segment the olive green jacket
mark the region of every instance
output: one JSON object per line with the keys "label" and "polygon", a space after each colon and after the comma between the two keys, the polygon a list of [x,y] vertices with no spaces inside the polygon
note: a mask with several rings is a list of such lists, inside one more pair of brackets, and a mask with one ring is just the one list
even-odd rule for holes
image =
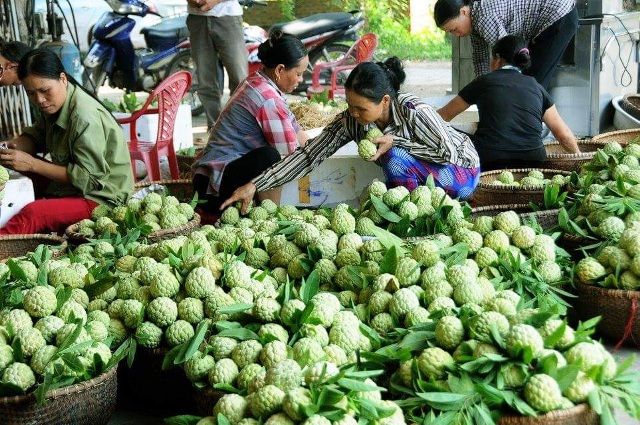
{"label": "olive green jacket", "polygon": [[38,151],[50,155],[53,164],[66,166],[70,184],[50,182],[46,193],[55,197],[74,196],[81,196],[99,203],[109,203],[113,204],[125,202],[133,188],[133,180],[130,157],[122,129],[107,110],[93,98],[75,85],[69,84],[67,90],[67,97],[57,116],[41,115],[35,125],[24,129],[23,134],[29,136],[35,141]]}

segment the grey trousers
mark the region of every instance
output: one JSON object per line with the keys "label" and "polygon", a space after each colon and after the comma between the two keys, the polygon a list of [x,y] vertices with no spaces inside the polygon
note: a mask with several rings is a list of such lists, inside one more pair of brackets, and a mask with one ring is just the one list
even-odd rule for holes
{"label": "grey trousers", "polygon": [[248,62],[244,39],[241,16],[224,16],[220,17],[189,15],[187,19],[187,26],[190,34],[191,48],[191,54],[195,64],[198,87],[198,95],[203,105],[207,118],[208,126],[212,127],[221,112],[221,104],[222,88],[218,80],[218,61],[220,60],[225,68],[229,77],[229,89],[232,93],[240,83],[248,76]]}

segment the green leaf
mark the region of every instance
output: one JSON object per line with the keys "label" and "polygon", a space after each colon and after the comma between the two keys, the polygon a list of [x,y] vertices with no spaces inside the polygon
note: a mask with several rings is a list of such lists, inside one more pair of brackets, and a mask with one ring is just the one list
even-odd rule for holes
{"label": "green leaf", "polygon": [[405,250],[402,248],[403,240],[397,236],[386,230],[377,227],[373,229],[373,230],[376,237],[380,242],[386,249],[391,249],[392,246],[395,246],[399,256],[404,258],[405,254]]}
{"label": "green leaf", "polygon": [[573,383],[578,375],[579,371],[578,367],[574,365],[568,365],[557,369],[555,378],[561,390],[564,391]]}
{"label": "green leaf", "polygon": [[353,391],[363,392],[378,391],[386,391],[386,389],[378,386],[374,385],[365,384],[364,382],[352,379],[346,378],[342,378],[337,381],[337,384],[346,389]]}
{"label": "green leaf", "polygon": [[183,349],[174,360],[174,365],[181,364],[191,359],[198,349],[204,340],[210,326],[210,320],[206,320],[199,323],[193,336],[189,342],[185,345],[183,345]]}
{"label": "green leaf", "polygon": [[304,278],[300,290],[300,294],[302,301],[306,304],[310,302],[313,297],[318,293],[319,289],[319,282],[320,284],[319,275],[316,269],[309,274],[306,280]]}
{"label": "green leaf", "polygon": [[258,335],[250,330],[245,328],[238,328],[236,329],[232,329],[224,330],[218,333],[218,336],[223,336],[233,338],[241,341],[248,340],[259,340]]}
{"label": "green leaf", "polygon": [[244,303],[238,303],[227,306],[220,307],[215,311],[220,314],[226,314],[230,315],[244,312],[252,308],[254,304]]}
{"label": "green leaf", "polygon": [[566,330],[567,326],[565,322],[563,322],[554,332],[545,338],[544,343],[545,347],[554,347],[562,338]]}
{"label": "green leaf", "polygon": [[228,420],[226,416],[221,413],[218,413],[216,419],[217,417],[217,425],[231,425],[230,421]]}
{"label": "green leaf", "polygon": [[401,221],[401,217],[394,212],[378,197],[374,195],[370,195],[371,201],[377,213],[382,217],[388,221],[392,223],[397,223]]}
{"label": "green leaf", "polygon": [[431,392],[427,393],[417,393],[415,394],[432,407],[441,410],[459,410],[464,404],[469,395],[464,394],[459,394],[447,392]]}
{"label": "green leaf", "polygon": [[[164,423],[168,425],[195,425],[203,418],[199,416],[189,415],[179,415],[177,416],[169,417],[164,419]],[[217,423],[220,424],[220,422]]]}
{"label": "green leaf", "polygon": [[[184,343],[170,349],[164,356],[162,366],[162,370],[167,370],[173,367],[176,359],[182,350],[183,350],[186,343]],[[131,365],[128,366],[131,367]]]}
{"label": "green leaf", "polygon": [[12,276],[16,279],[26,282],[28,282],[29,279],[24,271],[13,258],[10,258],[6,263],[9,268],[11,275]]}
{"label": "green leaf", "polygon": [[596,413],[600,415],[603,412],[601,399],[599,391],[591,391],[588,396],[589,405]]}
{"label": "green leaf", "polygon": [[380,265],[380,274],[385,273],[394,274],[396,270],[398,261],[398,256],[396,246],[392,245],[387,251],[384,256]]}

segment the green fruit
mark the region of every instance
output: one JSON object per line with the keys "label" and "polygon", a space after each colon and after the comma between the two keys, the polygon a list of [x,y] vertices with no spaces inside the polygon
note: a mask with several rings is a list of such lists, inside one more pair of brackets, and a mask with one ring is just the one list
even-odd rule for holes
{"label": "green fruit", "polygon": [[204,319],[204,305],[201,299],[194,298],[186,298],[179,302],[178,307],[178,318],[186,321],[192,324],[192,325],[196,325]]}
{"label": "green fruit", "polygon": [[493,221],[493,225],[496,230],[500,230],[504,232],[508,235],[511,235],[515,229],[517,229],[520,225],[520,219],[515,211],[504,211],[495,216]]}
{"label": "green fruit", "polygon": [[211,385],[214,386],[218,384],[225,384],[232,385],[236,379],[238,375],[239,371],[237,365],[231,359],[227,358],[223,358],[217,362],[210,370],[208,374],[208,380]]}
{"label": "green fruit", "polygon": [[532,376],[527,382],[524,389],[524,396],[526,401],[535,409],[544,413],[548,412],[557,408],[562,403],[562,395],[558,383],[551,377],[545,374],[538,374]]}
{"label": "green fruit", "polygon": [[157,326],[153,323],[149,322],[144,322],[136,328],[135,336],[136,340],[139,345],[146,348],[155,348],[159,346],[162,338],[162,329]]}
{"label": "green fruit", "polygon": [[595,232],[600,236],[606,239],[609,239],[614,241],[618,241],[625,229],[625,223],[621,218],[614,216],[605,219],[600,223]]}
{"label": "green fruit", "polygon": [[523,350],[530,350],[534,358],[539,357],[544,347],[544,342],[542,337],[538,331],[530,325],[522,324],[517,324],[511,328],[505,339],[507,350],[512,356],[517,356],[521,354]]}
{"label": "green fruit", "polygon": [[574,272],[580,281],[585,284],[590,284],[603,277],[606,275],[606,270],[596,259],[591,257],[588,257],[581,260],[576,264]]}
{"label": "green fruit", "polygon": [[176,303],[171,299],[167,297],[159,297],[151,301],[146,308],[146,315],[149,320],[160,327],[165,327],[176,321],[178,312]]}
{"label": "green fruit", "polygon": [[412,258],[405,257],[399,260],[397,264],[395,274],[401,287],[407,287],[416,284],[420,278],[420,266],[418,262]]}
{"label": "green fruit", "polygon": [[377,146],[368,139],[362,139],[358,144],[358,152],[359,156],[365,160],[369,160],[376,154],[377,150]]}
{"label": "green fruit", "polygon": [[438,322],[435,329],[435,338],[438,345],[439,346],[446,350],[453,350],[463,341],[464,335],[464,327],[461,320],[453,316],[446,316],[441,319]]}
{"label": "green fruit", "polygon": [[461,306],[461,305],[469,303],[477,304],[479,305],[484,303],[484,295],[482,287],[476,282],[472,281],[461,281],[458,285],[454,286],[453,297],[457,305]]}
{"label": "green fruit", "polygon": [[440,379],[444,377],[446,373],[446,368],[454,366],[454,361],[449,353],[437,347],[431,347],[422,351],[417,360],[418,367],[421,373],[432,379]]}
{"label": "green fruit", "polygon": [[238,368],[242,368],[252,363],[256,363],[263,347],[261,343],[255,340],[248,340],[238,343],[234,348],[231,353],[231,357],[234,362]]}
{"label": "green fruit", "polygon": [[32,317],[41,318],[53,314],[57,307],[57,298],[54,290],[44,286],[36,286],[25,293],[23,301],[23,307]]}
{"label": "green fruit", "polygon": [[244,397],[238,394],[224,394],[217,402],[214,407],[213,412],[216,417],[220,414],[224,416],[228,420],[230,424],[235,425],[246,416],[248,408],[248,402]]}
{"label": "green fruit", "polygon": [[563,393],[566,397],[574,403],[581,403],[586,401],[590,393],[596,389],[596,386],[593,380],[583,372],[579,372],[576,378],[566,389]]}
{"label": "green fruit", "polygon": [[8,384],[14,385],[20,388],[24,393],[36,383],[35,375],[29,366],[25,363],[15,362],[8,366],[4,371],[2,375],[2,382]]}
{"label": "green fruit", "polygon": [[389,312],[394,316],[400,320],[409,312],[414,309],[420,306],[419,300],[413,291],[407,288],[402,288],[393,294],[392,298],[389,304]]}
{"label": "green fruit", "polygon": [[280,410],[282,407],[285,396],[285,393],[280,389],[274,385],[266,385],[260,389],[250,398],[250,408],[254,417],[266,417]]}
{"label": "green fruit", "polygon": [[437,244],[432,241],[428,240],[422,240],[417,243],[414,247],[412,253],[412,258],[421,264],[426,267],[431,267],[438,263],[440,259],[440,249]]}
{"label": "green fruit", "polygon": [[190,340],[194,335],[194,330],[192,325],[188,322],[184,320],[178,320],[168,326],[165,333],[165,337],[168,345],[172,347],[178,345],[182,344]]}
{"label": "green fruit", "polygon": [[292,389],[286,392],[282,405],[282,410],[291,418],[297,421],[304,419],[306,417],[305,408],[311,404],[311,395],[308,389],[299,387],[299,388]]}
{"label": "green fruit", "polygon": [[280,362],[267,370],[265,381],[266,385],[274,385],[284,391],[290,390],[299,387],[302,382],[302,369],[295,360],[287,359]]}
{"label": "green fruit", "polygon": [[410,195],[409,191],[403,186],[398,186],[393,188],[392,188],[385,192],[382,199],[384,203],[388,206],[392,208],[397,206]]}
{"label": "green fruit", "polygon": [[[569,346],[573,343],[575,338],[573,329],[567,324],[561,338],[550,348],[556,348],[563,349]],[[544,324],[539,330],[541,336],[545,339],[554,333],[559,327],[563,325],[563,321],[559,319],[548,319]]]}
{"label": "green fruit", "polygon": [[488,343],[492,341],[491,332],[491,327],[495,326],[500,335],[504,336],[509,332],[510,326],[509,322],[505,316],[497,312],[491,311],[481,313],[472,319],[470,323],[470,337],[479,341]]}

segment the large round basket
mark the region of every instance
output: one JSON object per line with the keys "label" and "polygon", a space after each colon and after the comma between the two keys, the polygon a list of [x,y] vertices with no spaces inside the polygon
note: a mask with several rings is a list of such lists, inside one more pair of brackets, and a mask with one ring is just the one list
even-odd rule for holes
{"label": "large round basket", "polygon": [[[190,221],[183,225],[175,228],[163,229],[149,233],[146,237],[149,243],[154,243],[181,235],[187,235],[200,226],[200,215],[195,212],[193,217]],[[76,246],[85,243],[89,241],[86,237],[78,232],[79,224],[75,224],[70,226],[65,230],[65,234],[68,239],[70,244]]]}
{"label": "large round basket", "polygon": [[640,94],[628,94],[623,97],[621,104],[621,108],[628,113],[633,117],[640,120]]}
{"label": "large round basket", "polygon": [[598,325],[598,333],[612,342],[617,343],[623,342],[635,345],[640,345],[640,291],[634,291],[605,288],[577,283],[575,292],[578,297],[573,302],[578,318],[584,320],[597,316],[601,316],[601,320]]}
{"label": "large round basket", "polygon": [[209,416],[213,410],[214,407],[217,402],[224,394],[223,392],[214,389],[210,387],[200,389],[194,389],[194,396],[195,402],[197,406],[197,413],[204,416]]}
{"label": "large round basket", "polygon": [[498,176],[503,171],[510,171],[518,182],[530,172],[534,170],[542,172],[545,178],[550,178],[554,175],[559,174],[565,176],[571,175],[568,171],[547,169],[532,169],[521,169],[495,170],[481,173],[480,181],[470,203],[475,207],[479,207],[493,205],[516,204],[527,204],[532,202],[539,205],[543,204],[544,194],[544,187],[539,187],[529,188],[512,185],[501,185],[499,186],[491,184]]}
{"label": "large round basket", "polygon": [[150,182],[143,182],[135,184],[135,190],[139,190],[154,185],[161,185],[165,187],[168,195],[175,196],[181,202],[190,202],[193,198],[194,194],[194,190],[192,182],[190,179],[177,179],[175,180],[162,180]]}
{"label": "large round basket", "polygon": [[480,216],[495,216],[502,212],[513,210],[518,214],[523,222],[533,219],[545,230],[548,230],[558,225],[558,209],[534,211],[529,204],[508,204],[506,205],[495,205],[473,208],[471,214],[471,218],[476,218]]}
{"label": "large round basket", "polygon": [[120,368],[120,402],[133,410],[160,413],[166,416],[195,412],[196,406],[194,402],[192,386],[186,377],[184,372],[179,366],[163,371],[162,366],[164,357],[168,350],[164,348],[148,349],[137,347],[135,359],[130,369],[124,363]]}
{"label": "large round basket", "polygon": [[591,409],[587,404],[581,404],[569,409],[554,411],[546,414],[534,417],[528,416],[504,416],[498,421],[498,425],[599,425],[600,421],[596,412]]}
{"label": "large round basket", "polygon": [[578,141],[578,146],[580,150],[580,154],[573,154],[565,152],[561,145],[557,142],[555,142],[545,145],[545,148],[547,156],[545,163],[548,169],[553,169],[569,171],[579,171],[581,166],[591,160],[595,155],[598,149],[603,147],[604,143],[600,142],[595,142],[591,140],[585,140],[583,141]]}
{"label": "large round basket", "polygon": [[52,257],[56,258],[62,256],[66,250],[67,246],[67,241],[63,238],[55,235],[35,234],[27,234],[25,235],[6,235],[0,236],[0,262],[12,258],[21,257],[35,250],[40,244],[50,246],[52,253]]}
{"label": "large round basket", "polygon": [[23,425],[27,424],[48,425],[72,424],[79,425],[96,425],[107,424],[116,407],[117,395],[117,378],[116,367],[93,379],[67,387],[50,391],[46,396],[46,401],[39,406],[33,394],[22,396],[0,398],[0,423],[7,425]]}
{"label": "large round basket", "polygon": [[611,142],[617,142],[623,145],[628,143],[640,137],[640,128],[634,129],[621,130],[603,133],[592,138],[592,141],[604,144]]}

